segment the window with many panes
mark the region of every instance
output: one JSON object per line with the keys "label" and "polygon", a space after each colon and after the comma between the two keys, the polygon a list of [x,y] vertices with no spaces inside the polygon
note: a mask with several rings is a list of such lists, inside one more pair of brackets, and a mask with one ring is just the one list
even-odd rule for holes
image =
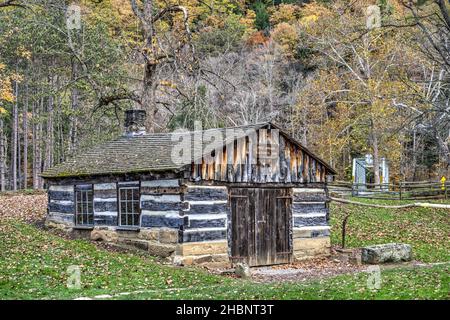
{"label": "window with many panes", "polygon": [[90,226],[94,224],[93,196],[93,192],[92,185],[80,185],[75,187],[75,220],[77,225],[86,225]]}
{"label": "window with many panes", "polygon": [[140,207],[139,203],[140,199],[139,190],[139,187],[119,187],[119,204],[120,226],[139,226],[140,212]]}

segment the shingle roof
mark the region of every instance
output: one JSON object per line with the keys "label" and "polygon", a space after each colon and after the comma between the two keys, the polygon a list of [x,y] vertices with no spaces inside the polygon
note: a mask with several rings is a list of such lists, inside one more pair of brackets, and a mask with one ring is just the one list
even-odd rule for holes
{"label": "shingle roof", "polygon": [[[87,151],[79,154],[70,159],[47,170],[40,175],[45,178],[56,178],[97,175],[130,173],[160,171],[180,170],[185,165],[172,161],[172,149],[178,142],[176,135],[194,134],[194,132],[186,132],[184,133],[155,133],[138,136],[122,136],[112,141],[98,145]],[[235,128],[250,129],[257,129],[273,124],[267,123],[261,123],[243,126]],[[301,146],[307,152],[328,167],[331,172],[335,172],[327,164],[311,153],[305,148]],[[212,133],[217,132],[223,132],[227,129],[214,129],[204,130]],[[224,146],[229,141],[223,141]]]}

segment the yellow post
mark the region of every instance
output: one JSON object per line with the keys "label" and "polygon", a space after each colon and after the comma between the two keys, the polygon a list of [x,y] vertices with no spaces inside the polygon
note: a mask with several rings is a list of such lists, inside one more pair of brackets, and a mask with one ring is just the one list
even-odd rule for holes
{"label": "yellow post", "polygon": [[447,199],[447,195],[446,182],[445,184],[446,180],[445,176],[442,176],[441,181],[440,179],[441,183],[441,190],[444,191],[444,195],[445,199]]}

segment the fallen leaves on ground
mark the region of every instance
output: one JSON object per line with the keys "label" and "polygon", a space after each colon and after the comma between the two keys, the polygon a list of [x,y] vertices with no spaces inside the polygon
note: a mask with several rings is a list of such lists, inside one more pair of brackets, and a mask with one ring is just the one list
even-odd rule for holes
{"label": "fallen leaves on ground", "polygon": [[0,195],[0,219],[11,218],[17,219],[22,221],[29,222],[29,223],[39,221],[45,218],[47,210],[47,195],[44,193],[30,195],[24,194],[17,193],[11,194]]}

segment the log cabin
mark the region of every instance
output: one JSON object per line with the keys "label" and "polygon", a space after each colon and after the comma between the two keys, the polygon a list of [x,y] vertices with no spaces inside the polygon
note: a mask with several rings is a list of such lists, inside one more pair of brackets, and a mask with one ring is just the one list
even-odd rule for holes
{"label": "log cabin", "polygon": [[118,245],[138,247],[154,255],[170,258],[174,264],[185,265],[206,262],[244,262],[251,266],[272,265],[329,254],[330,246],[330,234],[327,183],[336,173],[330,166],[273,123],[268,122],[236,127],[166,133],[145,133],[145,110],[127,110],[125,114],[125,133],[115,140],[99,145],[45,171],[42,175],[48,189],[48,209],[46,225],[66,230],[75,236],[117,243]]}

